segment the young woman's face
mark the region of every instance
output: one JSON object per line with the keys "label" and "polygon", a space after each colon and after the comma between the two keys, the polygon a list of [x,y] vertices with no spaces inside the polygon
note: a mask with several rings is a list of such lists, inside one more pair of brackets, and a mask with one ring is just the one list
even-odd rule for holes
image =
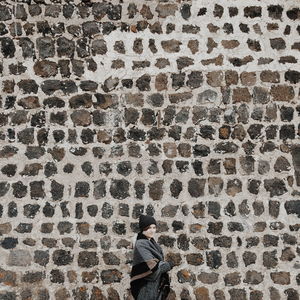
{"label": "young woman's face", "polygon": [[149,229],[144,230],[143,233],[146,237],[150,239],[151,238],[153,238],[155,233],[156,233],[156,226],[155,224],[151,224],[148,228]]}

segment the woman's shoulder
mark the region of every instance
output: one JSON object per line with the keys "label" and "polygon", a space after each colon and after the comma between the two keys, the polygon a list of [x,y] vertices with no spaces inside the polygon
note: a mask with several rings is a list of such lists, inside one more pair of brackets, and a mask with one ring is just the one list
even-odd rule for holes
{"label": "woman's shoulder", "polygon": [[147,247],[151,246],[151,242],[147,239],[137,239],[135,245],[137,247]]}

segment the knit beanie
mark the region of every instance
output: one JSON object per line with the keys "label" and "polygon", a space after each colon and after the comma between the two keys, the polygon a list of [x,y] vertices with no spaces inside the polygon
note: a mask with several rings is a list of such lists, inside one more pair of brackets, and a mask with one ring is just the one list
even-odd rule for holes
{"label": "knit beanie", "polygon": [[139,227],[141,231],[144,231],[142,230],[152,224],[155,224],[156,226],[156,221],[152,216],[146,215],[140,215],[139,220]]}

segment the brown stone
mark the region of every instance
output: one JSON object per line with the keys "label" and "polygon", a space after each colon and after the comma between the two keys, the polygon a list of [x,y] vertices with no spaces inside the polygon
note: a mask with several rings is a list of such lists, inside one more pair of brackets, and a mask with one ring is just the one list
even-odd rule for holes
{"label": "brown stone", "polygon": [[6,222],[8,223],[4,223],[0,224],[0,235],[7,234],[11,231],[12,227],[10,223]]}
{"label": "brown stone", "polygon": [[140,11],[140,12],[143,17],[143,18],[148,19],[152,19],[153,17],[153,15],[151,11],[150,7],[144,4],[141,10]]}
{"label": "brown stone", "polygon": [[[12,287],[16,286],[16,281],[17,277],[16,273],[11,271],[7,271],[1,268],[0,269],[0,283],[6,286],[10,286]],[[0,296],[1,298],[1,294]]]}
{"label": "brown stone", "polygon": [[155,10],[157,13],[158,11],[158,17],[163,18],[165,18],[169,16],[174,16],[176,12],[178,9],[176,4],[158,4]]}
{"label": "brown stone", "polygon": [[170,65],[170,63],[168,59],[166,58],[158,58],[156,61],[156,62],[155,66],[160,69],[162,69],[169,65]]}
{"label": "brown stone", "polygon": [[209,240],[210,239],[206,238],[197,237],[192,240],[192,244],[195,245],[193,246],[200,250],[204,250],[209,248]]}
{"label": "brown stone", "polygon": [[290,274],[289,272],[285,272],[281,271],[283,272],[272,272],[270,275],[272,280],[275,284],[286,285],[290,284]]}
{"label": "brown stone", "polygon": [[143,94],[139,93],[137,94],[127,93],[129,94],[125,94],[125,100],[127,104],[135,106],[140,106],[141,108],[144,104]]}
{"label": "brown stone", "polygon": [[254,232],[263,232],[266,228],[266,223],[264,222],[258,222],[254,224],[253,228]]}
{"label": "brown stone", "polygon": [[77,274],[76,271],[71,270],[67,272],[67,276],[70,283],[76,282],[77,278]]}
{"label": "brown stone", "polygon": [[77,223],[77,232],[84,235],[88,235],[89,234],[89,230],[90,226],[88,223],[82,222],[84,223]]}
{"label": "brown stone", "polygon": [[266,106],[266,110],[265,119],[268,121],[275,121],[277,118],[277,105],[275,103],[271,103]]}
{"label": "brown stone", "polygon": [[163,194],[163,185],[164,181],[162,180],[158,180],[149,184],[149,195],[151,199],[156,200],[160,200],[162,198]]}
{"label": "brown stone", "polygon": [[196,300],[211,300],[211,298],[209,296],[209,290],[207,288],[203,287],[199,287],[194,290],[194,294],[196,298]]}
{"label": "brown stone", "polygon": [[204,218],[205,216],[205,205],[201,202],[200,202],[196,204],[191,208],[193,208],[192,215],[193,213],[194,217],[198,219],[199,218]]}
{"label": "brown stone", "polygon": [[184,93],[179,93],[171,94],[169,95],[169,99],[172,104],[178,104],[178,103],[186,101],[192,98],[193,96],[194,95],[190,92],[182,92]]}
{"label": "brown stone", "polygon": [[50,153],[53,159],[57,161],[61,161],[64,158],[65,154],[65,149],[63,148],[55,147],[51,149],[51,148],[48,149],[48,153]]}
{"label": "brown stone", "polygon": [[97,138],[98,142],[107,144],[111,143],[112,139],[112,137],[111,133],[110,133],[105,130],[99,130],[97,134]]}
{"label": "brown stone", "polygon": [[57,300],[66,299],[70,299],[70,295],[66,288],[59,288],[55,293],[55,299]]}
{"label": "brown stone", "polygon": [[256,271],[247,271],[246,274],[246,279],[245,277],[244,282],[252,285],[256,285],[261,283],[262,281],[263,283],[264,276],[263,274]]}
{"label": "brown stone", "polygon": [[292,86],[282,85],[273,85],[270,92],[272,97],[274,101],[289,101],[293,99],[295,95],[295,94],[294,90]]}
{"label": "brown stone", "polygon": [[229,126],[223,126],[219,128],[219,138],[224,139],[228,139],[230,136],[231,130]]}
{"label": "brown stone", "polygon": [[212,33],[215,33],[221,28],[211,23],[210,22],[207,26],[208,30]]}
{"label": "brown stone", "polygon": [[236,194],[242,192],[242,185],[239,179],[232,179],[234,180],[229,180],[227,183],[227,187],[226,192],[227,194],[234,197]]}
{"label": "brown stone", "polygon": [[75,126],[89,126],[91,123],[91,116],[89,111],[83,110],[76,110],[71,114],[71,118]]}
{"label": "brown stone", "polygon": [[98,273],[99,272],[95,271],[90,272],[84,271],[81,273],[82,279],[82,281],[85,283],[92,283],[90,282],[98,283],[99,279]]}
{"label": "brown stone", "polygon": [[181,255],[179,253],[175,253],[169,252],[171,253],[167,253],[166,257],[166,261],[172,262],[175,266],[179,266],[181,264],[182,260]]}
{"label": "brown stone", "polygon": [[166,157],[171,158],[173,158],[177,156],[177,148],[175,143],[164,143],[163,146],[164,152],[166,156]]}
{"label": "brown stone", "polygon": [[[216,64],[214,65],[219,66],[223,65],[223,61],[224,57],[221,53],[219,56],[209,59],[201,60],[201,62],[204,66],[212,64]],[[220,71],[214,71],[217,72],[222,72]]]}
{"label": "brown stone", "polygon": [[223,164],[225,169],[226,174],[235,174],[236,172],[236,159],[232,158],[225,158],[225,160]]}
{"label": "brown stone", "polygon": [[204,262],[204,260],[202,254],[198,253],[191,253],[186,255],[186,259],[188,264],[197,266],[203,264]]}
{"label": "brown stone", "polygon": [[155,81],[155,87],[157,91],[167,90],[168,80],[168,78],[166,74],[162,73],[161,73],[157,75]]}
{"label": "brown stone", "polygon": [[235,126],[233,130],[232,135],[231,135],[233,139],[237,139],[241,141],[243,141],[247,134],[245,129],[244,128],[241,124],[239,124]]}
{"label": "brown stone", "polygon": [[163,41],[161,42],[162,48],[163,48],[165,52],[170,53],[175,53],[180,51],[180,45],[182,45],[182,43],[180,41],[172,39],[173,40],[169,40]]}
{"label": "brown stone", "polygon": [[207,46],[208,50],[207,53],[211,53],[213,50],[213,49],[217,47],[218,45],[212,38],[208,38],[207,42]]}
{"label": "brown stone", "polygon": [[39,108],[40,106],[38,97],[34,96],[29,96],[24,98],[23,98],[18,101],[18,105],[19,105],[26,109],[32,109]]}
{"label": "brown stone", "polygon": [[204,284],[212,284],[217,283],[219,276],[219,274],[217,273],[211,272],[213,273],[201,272],[198,276],[198,280],[202,282]]}
{"label": "brown stone", "polygon": [[250,102],[251,100],[251,95],[248,89],[249,88],[237,88],[233,90],[233,94],[232,97],[233,103],[244,102]]}
{"label": "brown stone", "polygon": [[232,272],[234,273],[226,274],[224,277],[224,281],[226,286],[232,286],[237,285],[241,283],[241,276],[239,272]]}
{"label": "brown stone", "polygon": [[182,157],[186,157],[186,158],[191,156],[191,145],[187,143],[182,143],[178,145],[178,152]]}
{"label": "brown stone", "polygon": [[282,254],[280,258],[283,261],[291,261],[296,257],[294,251],[289,247],[286,248],[282,250]]}
{"label": "brown stone", "polygon": [[237,85],[238,83],[238,74],[237,72],[232,70],[229,70],[225,72],[225,77],[226,85]]}
{"label": "brown stone", "polygon": [[115,104],[117,97],[116,95],[108,94],[96,94],[97,101],[98,102],[94,103],[94,108],[99,109],[99,108],[103,109],[107,109],[111,107]]}
{"label": "brown stone", "polygon": [[261,72],[260,77],[261,81],[265,82],[274,83],[279,83],[280,81],[280,74],[276,71],[275,71],[266,70]]}
{"label": "brown stone", "polygon": [[269,289],[270,293],[270,300],[279,300],[281,298],[280,295],[279,291],[275,288],[274,287],[270,287]]}
{"label": "brown stone", "polygon": [[88,94],[89,93],[86,93],[82,94],[78,94],[70,98],[69,103],[71,108],[76,109],[80,107],[90,108],[92,105],[92,95]]}
{"label": "brown stone", "polygon": [[242,72],[240,76],[241,82],[243,85],[247,86],[251,86],[255,84],[256,82],[256,73],[254,72]]}
{"label": "brown stone", "polygon": [[115,60],[113,60],[112,63],[111,68],[116,69],[126,68],[125,67],[125,62],[123,60],[119,59]]}
{"label": "brown stone", "polygon": [[239,41],[235,40],[222,40],[222,42],[221,42],[223,47],[226,49],[233,49],[239,46],[240,45]]}
{"label": "brown stone", "polygon": [[41,60],[43,61],[38,61],[34,64],[34,68],[33,66],[36,75],[46,78],[49,77],[56,76],[58,71],[58,67],[56,63],[51,61],[45,60]]}
{"label": "brown stone", "polygon": [[9,94],[14,92],[15,82],[14,80],[4,80],[3,82],[3,86],[2,90],[4,93],[8,93]]}
{"label": "brown stone", "polygon": [[215,195],[213,196],[217,196],[222,192],[224,184],[222,178],[216,177],[211,177],[209,178],[208,179],[208,183],[209,193]]}
{"label": "brown stone", "polygon": [[189,40],[188,44],[187,45],[191,52],[193,54],[197,53],[199,50],[199,41],[197,40]]}
{"label": "brown stone", "polygon": [[207,82],[210,86],[215,87],[219,87],[223,85],[224,83],[224,73],[221,71],[212,71],[214,72],[209,72],[207,75]]}
{"label": "brown stone", "polygon": [[200,224],[196,223],[195,224],[191,224],[189,227],[191,233],[196,233],[201,231],[204,226]]}

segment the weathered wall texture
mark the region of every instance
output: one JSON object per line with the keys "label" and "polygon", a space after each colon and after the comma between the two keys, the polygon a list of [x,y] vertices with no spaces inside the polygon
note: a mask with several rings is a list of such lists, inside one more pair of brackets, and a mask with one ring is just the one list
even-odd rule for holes
{"label": "weathered wall texture", "polygon": [[1,96],[0,131],[0,236],[0,300],[23,299],[128,299],[129,275],[132,254],[131,241],[137,229],[139,213],[153,214],[159,221],[157,240],[163,247],[167,257],[177,263],[172,272],[172,299],[235,300],[283,299],[299,300],[300,280],[300,194],[299,87],[300,13],[298,0],[277,1],[233,0],[224,1],[200,0],[189,1],[147,0],[100,1],[92,0],[0,0]]}

